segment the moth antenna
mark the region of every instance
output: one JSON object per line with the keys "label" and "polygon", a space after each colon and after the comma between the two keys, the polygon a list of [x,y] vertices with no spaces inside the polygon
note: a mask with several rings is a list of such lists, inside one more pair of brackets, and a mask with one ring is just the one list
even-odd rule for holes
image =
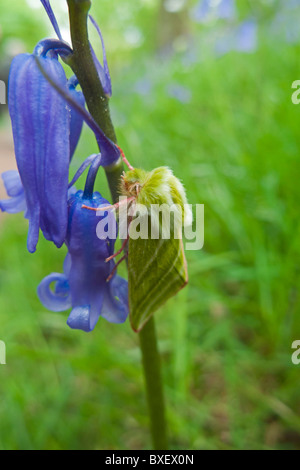
{"label": "moth antenna", "polygon": [[126,253],[116,264],[108,277],[107,276],[106,282],[109,282],[114,275],[118,267],[121,263],[121,262],[125,260],[128,256]]}
{"label": "moth antenna", "polygon": [[124,241],[120,249],[115,253],[109,257],[105,259],[105,262],[108,262],[113,259],[117,256],[122,253],[122,252],[125,248],[128,242],[129,238],[129,233],[127,237]]}
{"label": "moth antenna", "polygon": [[134,168],[128,161],[125,155],[123,150],[117,145],[117,147],[119,150],[121,154],[121,157],[123,161],[129,169],[130,170],[134,170]]}

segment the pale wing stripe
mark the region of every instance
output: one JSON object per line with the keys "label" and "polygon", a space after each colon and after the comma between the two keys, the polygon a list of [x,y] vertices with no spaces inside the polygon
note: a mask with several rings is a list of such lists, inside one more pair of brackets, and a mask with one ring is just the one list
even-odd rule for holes
{"label": "pale wing stripe", "polygon": [[[164,274],[160,280],[159,284],[160,286],[163,281],[163,280],[170,272],[173,268],[181,254],[181,248],[180,246],[176,257],[173,264],[171,266],[168,271]],[[158,298],[159,299],[162,298],[166,290],[170,288],[170,284],[166,284],[162,290],[160,292],[159,296],[154,298],[156,302]],[[150,308],[155,304],[153,303],[155,302],[150,300],[149,303],[147,303],[148,311],[152,309]],[[153,299],[153,291],[148,293],[147,297],[145,298],[145,302],[149,301],[148,300],[148,299],[150,295]],[[180,278],[180,274],[177,270],[177,275],[171,285],[173,285],[175,281],[179,278]],[[144,318],[146,316],[144,316],[140,318]]]}
{"label": "pale wing stripe", "polygon": [[[130,262],[129,265],[130,271],[132,275],[134,278],[136,284],[138,284],[140,280],[148,269],[156,256],[158,256],[159,251],[163,248],[164,244],[163,244],[161,239],[160,238],[160,243],[157,247],[155,251],[152,255],[148,262],[144,267],[142,271],[139,272],[141,273],[135,273],[135,272],[131,266],[130,268]],[[139,274],[139,276],[137,279],[137,274]]]}
{"label": "pale wing stripe", "polygon": [[[164,294],[166,290],[172,286],[177,283],[177,279],[181,277],[179,275],[175,277],[171,284],[170,283],[161,291],[159,295],[156,299],[156,301],[158,301],[164,297]],[[154,302],[154,301],[150,302],[147,306],[147,310],[148,312],[153,310]],[[141,316],[140,321],[140,323],[143,323],[149,315],[146,311],[145,314]],[[163,301],[162,303],[164,303]]]}

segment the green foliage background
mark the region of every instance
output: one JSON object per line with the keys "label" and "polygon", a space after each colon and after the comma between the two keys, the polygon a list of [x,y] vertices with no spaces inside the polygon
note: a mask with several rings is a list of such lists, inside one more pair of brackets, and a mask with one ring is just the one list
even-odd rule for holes
{"label": "green foliage background", "polygon": [[[163,12],[160,1],[94,0],[93,15],[100,22],[105,38],[113,82],[112,112],[120,144],[132,164],[147,169],[168,164],[186,186],[189,203],[205,203],[205,245],[201,251],[187,251],[190,284],[156,314],[165,386],[172,449],[300,449],[299,367],[291,362],[291,343],[300,337],[299,292],[299,238],[300,108],[291,103],[291,83],[300,78],[299,43],[289,44],[279,36],[271,37],[269,27],[280,3],[259,1],[239,2],[240,19],[255,15],[259,25],[258,49],[250,54],[232,52],[220,57],[212,54],[207,37],[219,27],[219,22],[197,25],[186,12],[181,13],[175,27],[168,33],[163,25],[171,25],[175,18]],[[73,331],[66,326],[67,312],[58,314],[45,311],[36,295],[36,288],[41,279],[51,272],[61,272],[65,249],[58,250],[41,238],[35,256],[26,252],[27,223],[20,215],[1,217],[0,238],[0,338],[7,346],[7,365],[0,365],[0,449],[128,449],[151,448],[138,340],[128,323],[120,326],[101,320],[92,334]],[[8,60],[9,51],[23,48],[31,52],[37,40],[52,33],[43,9],[31,9],[24,0],[0,3],[0,60]],[[85,128],[72,171],[81,160],[97,149],[90,131]],[[167,86],[176,83],[191,93],[190,103],[182,103],[167,93]],[[67,25],[63,2],[52,0],[61,21]],[[149,93],[137,94],[136,83],[140,80],[152,89]],[[103,175],[98,180],[98,188],[108,198],[107,184]],[[171,45],[175,51],[172,55],[160,52]],[[196,60],[183,60],[195,50]],[[3,116],[2,127],[9,126],[8,117]],[[31,0],[30,5],[38,6],[39,1]]]}

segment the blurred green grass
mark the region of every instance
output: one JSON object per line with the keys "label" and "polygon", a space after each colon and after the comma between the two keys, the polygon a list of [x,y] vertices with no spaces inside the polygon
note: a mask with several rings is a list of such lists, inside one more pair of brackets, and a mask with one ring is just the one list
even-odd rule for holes
{"label": "blurred green grass", "polygon": [[[112,109],[119,141],[131,164],[149,169],[161,165],[169,165],[184,183],[190,204],[205,203],[205,245],[201,251],[187,251],[190,284],[156,314],[164,376],[171,447],[175,449],[300,449],[299,367],[291,363],[291,343],[300,336],[299,297],[299,203],[300,189],[297,179],[300,169],[299,108],[291,103],[291,83],[300,77],[299,46],[271,42],[262,28],[258,52],[250,54],[231,53],[219,58],[214,57],[182,67],[182,55],[161,59],[148,55],[115,74]],[[0,366],[0,449],[128,449],[151,448],[137,335],[131,331],[128,322],[120,327],[101,320],[92,334],[75,332],[66,327],[67,312],[58,314],[45,311],[36,296],[36,288],[41,279],[52,271],[61,272],[65,249],[59,250],[41,238],[35,256],[26,252],[27,225],[20,214],[3,218],[0,230],[0,337],[7,345],[7,365]],[[192,93],[191,103],[183,104],[166,94],[166,83],[179,83]],[[86,128],[74,160],[79,161],[97,149],[90,133]],[[145,74],[154,82],[150,97],[133,93],[133,83]],[[106,179],[101,174],[97,188],[108,198]]]}

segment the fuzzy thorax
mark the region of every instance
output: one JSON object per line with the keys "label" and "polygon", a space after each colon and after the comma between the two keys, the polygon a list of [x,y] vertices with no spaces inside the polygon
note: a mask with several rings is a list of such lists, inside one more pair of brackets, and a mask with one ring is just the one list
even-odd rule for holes
{"label": "fuzzy thorax", "polygon": [[122,196],[130,197],[134,197],[136,205],[141,205],[145,207],[149,210],[154,205],[161,205],[165,204],[169,206],[178,206],[178,211],[184,215],[183,225],[187,226],[192,224],[192,213],[188,204],[184,188],[181,182],[174,176],[172,171],[167,167],[159,167],[149,172],[141,169],[133,169],[123,174],[121,182],[121,192]]}

